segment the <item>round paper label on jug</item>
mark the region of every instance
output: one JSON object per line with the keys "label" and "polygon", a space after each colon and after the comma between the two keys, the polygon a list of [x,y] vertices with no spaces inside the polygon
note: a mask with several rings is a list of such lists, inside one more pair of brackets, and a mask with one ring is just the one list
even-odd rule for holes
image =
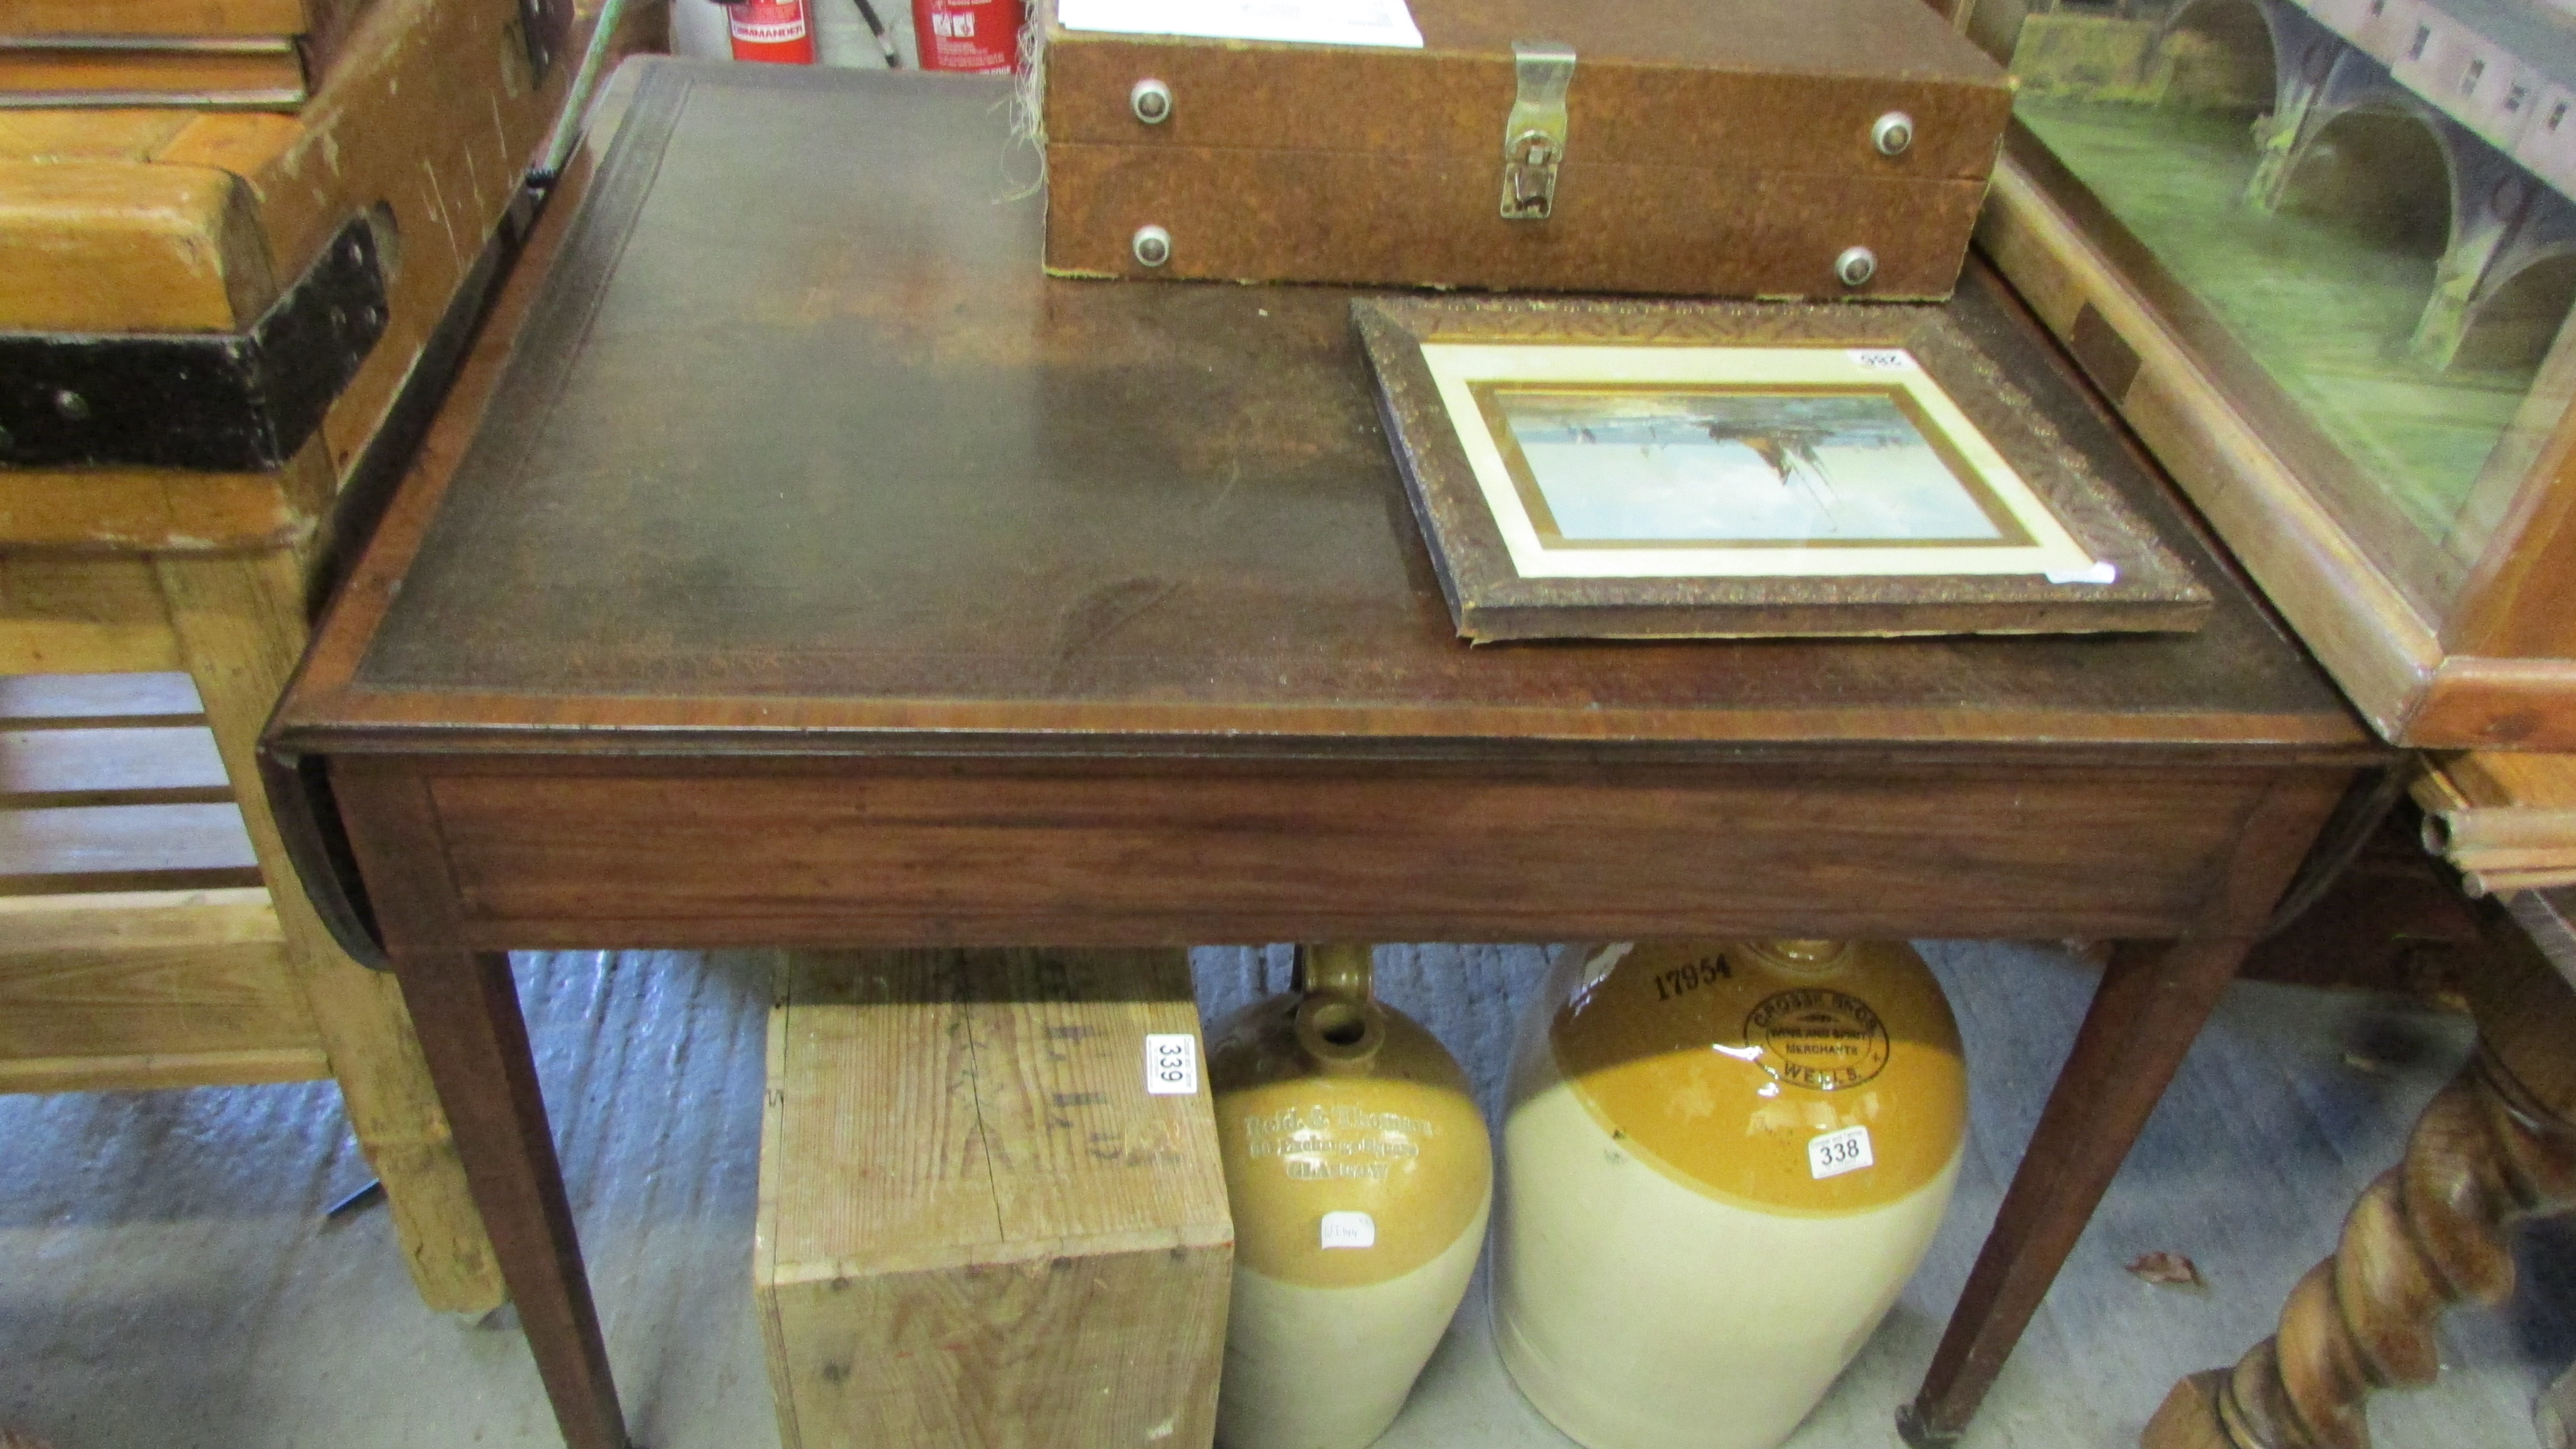
{"label": "round paper label on jug", "polygon": [[1776,993],[1760,1002],[1746,1018],[1745,1040],[1759,1049],[1761,1067],[1779,1081],[1820,1091],[1833,1091],[1865,1084],[1886,1068],[1890,1054],[1889,1033],[1868,1002],[1847,993],[1824,988],[1803,988]]}
{"label": "round paper label on jug", "polygon": [[1320,1247],[1326,1249],[1362,1249],[1374,1247],[1376,1242],[1376,1225],[1371,1214],[1358,1211],[1335,1211],[1325,1213],[1321,1218]]}

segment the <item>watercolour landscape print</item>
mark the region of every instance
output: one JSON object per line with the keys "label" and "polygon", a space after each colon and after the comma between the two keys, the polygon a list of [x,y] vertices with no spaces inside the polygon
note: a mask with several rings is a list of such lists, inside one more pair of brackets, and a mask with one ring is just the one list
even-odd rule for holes
{"label": "watercolour landscape print", "polygon": [[1812,347],[1701,348],[1426,344],[1421,350],[1520,576],[1532,578],[2023,575],[2107,583],[2094,560],[1904,351]]}
{"label": "watercolour landscape print", "polygon": [[1879,542],[1978,545],[2029,539],[1975,477],[1941,454],[1892,389],[1788,391],[1643,389],[1632,392],[1487,387],[1476,389],[1485,417],[1508,437],[1503,453],[1543,543],[1619,547],[1834,547]]}

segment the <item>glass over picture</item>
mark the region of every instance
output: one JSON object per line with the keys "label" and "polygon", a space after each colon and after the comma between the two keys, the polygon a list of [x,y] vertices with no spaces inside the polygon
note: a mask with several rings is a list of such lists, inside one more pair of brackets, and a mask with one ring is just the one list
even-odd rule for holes
{"label": "glass over picture", "polygon": [[1919,422],[1904,394],[1888,389],[1561,389],[1496,386],[1479,390],[1523,503],[1545,547],[1825,547],[2025,544],[2029,537],[1987,487]]}
{"label": "glass over picture", "polygon": [[2434,603],[2455,592],[2501,522],[2576,379],[2565,361],[2549,365],[2576,300],[2576,38],[2564,0],[2033,0],[2012,8],[2017,117],[2073,182],[2121,229],[2124,276],[2146,291],[2297,475],[2412,594]]}

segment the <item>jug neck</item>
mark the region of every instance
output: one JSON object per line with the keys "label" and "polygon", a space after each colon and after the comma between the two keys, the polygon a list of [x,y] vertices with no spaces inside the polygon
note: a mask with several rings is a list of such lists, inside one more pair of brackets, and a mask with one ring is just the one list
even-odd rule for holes
{"label": "jug neck", "polygon": [[1386,1038],[1384,1017],[1373,1001],[1372,947],[1362,942],[1298,946],[1293,985],[1302,997],[1295,1011],[1293,1025],[1298,1047],[1318,1068],[1330,1075],[1367,1073]]}
{"label": "jug neck", "polygon": [[1328,992],[1367,1002],[1373,997],[1373,947],[1366,943],[1298,944],[1291,987],[1302,994]]}

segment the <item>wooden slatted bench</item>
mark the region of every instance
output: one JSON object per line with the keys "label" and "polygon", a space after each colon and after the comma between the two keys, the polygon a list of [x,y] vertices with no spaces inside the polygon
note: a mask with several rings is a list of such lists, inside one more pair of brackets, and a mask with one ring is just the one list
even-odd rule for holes
{"label": "wooden slatted bench", "polygon": [[[394,982],[340,955],[294,886],[273,897],[263,859],[290,881],[263,801],[235,794],[259,723],[300,644],[301,608],[262,619],[216,613],[169,626],[174,650],[198,671],[0,676],[0,1091],[125,1090],[336,1079],[363,1151],[382,1181],[411,1276],[431,1307],[477,1313],[498,1304],[504,1293]],[[261,572],[254,559],[177,560],[176,574]],[[24,660],[28,640],[0,615],[0,666]],[[56,637],[47,659],[113,665],[115,652],[67,652]],[[26,562],[0,554],[0,601],[12,568]]]}
{"label": "wooden slatted bench", "polygon": [[[519,0],[370,0],[319,93],[296,116],[156,110],[0,114],[0,278],[0,328],[59,369],[141,333],[153,347],[229,334],[265,360],[311,344],[322,311],[349,358],[324,348],[320,413],[291,427],[272,411],[274,457],[221,463],[140,448],[136,437],[191,412],[137,407],[158,392],[102,365],[54,402],[80,446],[46,443],[43,428],[0,429],[0,1091],[163,1087],[336,1078],[361,1147],[382,1181],[413,1280],[432,1307],[479,1313],[505,1292],[395,983],[340,952],[298,888],[256,782],[255,736],[302,651],[336,504],[408,386],[461,296],[477,295],[493,239],[569,88],[580,36],[542,72]],[[372,257],[373,291],[343,297],[339,270]],[[170,423],[173,448],[231,425]],[[251,389],[274,410],[289,389]],[[266,331],[283,314],[312,325]]]}
{"label": "wooden slatted bench", "polygon": [[44,1091],[306,1080],[330,1076],[329,1058],[286,957],[284,937],[195,689],[184,673],[0,678],[0,1090]]}

